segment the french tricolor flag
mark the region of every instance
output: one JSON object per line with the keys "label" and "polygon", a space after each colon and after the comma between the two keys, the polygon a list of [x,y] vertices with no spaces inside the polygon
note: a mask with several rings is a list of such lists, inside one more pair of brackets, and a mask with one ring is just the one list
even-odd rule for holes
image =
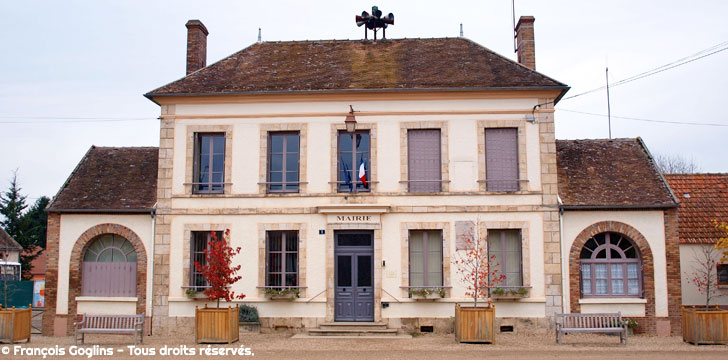
{"label": "french tricolor flag", "polygon": [[362,157],[360,161],[359,169],[358,174],[359,181],[362,182],[365,188],[368,188],[365,165],[364,158]]}

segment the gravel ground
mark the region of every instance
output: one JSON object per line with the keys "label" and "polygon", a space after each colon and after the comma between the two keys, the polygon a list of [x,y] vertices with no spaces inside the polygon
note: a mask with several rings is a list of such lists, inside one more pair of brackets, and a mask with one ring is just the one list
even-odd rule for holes
{"label": "gravel ground", "polygon": [[[618,336],[581,334],[565,335],[564,345],[556,345],[553,336],[502,334],[497,335],[497,344],[457,344],[453,335],[435,335],[429,334],[406,339],[294,339],[284,334],[241,334],[240,342],[232,345],[213,345],[208,348],[217,350],[249,348],[255,358],[272,359],[401,359],[471,359],[494,356],[523,359],[588,359],[630,357],[646,359],[728,359],[728,346],[719,345],[705,346],[696,346],[684,343],[680,337],[663,338],[640,336],[631,337],[627,346],[620,345]],[[92,352],[107,348],[113,349],[113,356],[96,355],[92,358],[135,359],[238,358],[247,358],[235,355],[219,356],[199,356],[199,348],[207,349],[208,345],[195,345],[191,338],[145,337],[144,345],[137,348],[139,355],[131,357],[129,347],[133,343],[132,336],[87,335],[82,351]],[[0,359],[41,359],[41,355],[12,355],[19,348],[48,349],[63,349],[65,354],[61,356],[47,356],[48,359],[88,358],[87,354],[69,355],[73,345],[72,337],[53,337],[33,336],[31,344],[0,345]],[[196,350],[198,356],[184,355],[163,355],[159,354],[165,346],[172,348],[185,347]],[[149,353],[153,349],[156,355],[142,356],[143,352]]]}

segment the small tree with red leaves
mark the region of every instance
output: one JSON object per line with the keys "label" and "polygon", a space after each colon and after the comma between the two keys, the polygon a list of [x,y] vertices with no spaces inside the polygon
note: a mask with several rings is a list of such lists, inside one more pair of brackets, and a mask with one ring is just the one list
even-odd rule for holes
{"label": "small tree with red leaves", "polygon": [[695,262],[693,265],[693,272],[689,274],[688,281],[696,285],[699,292],[705,295],[705,308],[708,310],[711,300],[724,295],[718,293],[717,274],[717,260],[721,255],[714,245],[700,245],[699,250],[694,251]]}
{"label": "small tree with red leaves", "polygon": [[[466,287],[466,291],[465,295],[473,298],[475,307],[477,308],[478,298],[488,298],[488,289],[505,280],[505,275],[501,274],[498,269],[491,270],[491,261],[495,261],[495,255],[489,260],[486,245],[484,240],[479,239],[475,241],[467,238],[468,249],[456,252],[456,256],[453,261],[457,268],[457,272],[461,281]],[[488,299],[488,306],[490,306],[490,299]],[[494,263],[494,267],[499,266]]]}
{"label": "small tree with red leaves", "polygon": [[211,239],[208,243],[207,249],[204,250],[206,264],[202,265],[197,261],[195,261],[195,269],[202,274],[207,281],[210,287],[203,291],[209,301],[217,301],[217,308],[219,308],[220,299],[230,302],[234,299],[242,299],[246,296],[242,294],[237,295],[229,288],[243,277],[235,274],[241,269],[241,265],[232,266],[232,258],[241,252],[240,246],[234,249],[229,246],[230,234],[229,228],[224,231],[223,239],[218,239],[215,231],[211,232]]}

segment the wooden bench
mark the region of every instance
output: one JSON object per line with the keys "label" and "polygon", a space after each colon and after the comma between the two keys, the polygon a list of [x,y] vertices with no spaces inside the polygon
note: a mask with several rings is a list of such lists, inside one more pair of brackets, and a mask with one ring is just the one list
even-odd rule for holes
{"label": "wooden bench", "polygon": [[143,313],[140,315],[91,315],[83,314],[82,322],[74,322],[75,334],[74,340],[77,346],[80,333],[82,344],[84,343],[85,334],[129,334],[134,335],[134,344],[137,345],[137,333],[140,342],[143,343],[143,333],[145,314]]}
{"label": "wooden bench", "polygon": [[558,344],[562,344],[562,338],[565,333],[620,333],[620,343],[627,344],[627,325],[623,320],[620,312],[616,313],[597,313],[555,314],[556,330],[556,340]]}

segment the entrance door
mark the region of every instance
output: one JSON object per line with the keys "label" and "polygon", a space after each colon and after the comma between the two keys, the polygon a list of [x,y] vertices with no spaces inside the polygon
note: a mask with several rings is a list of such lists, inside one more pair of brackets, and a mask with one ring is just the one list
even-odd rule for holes
{"label": "entrance door", "polygon": [[335,321],[357,321],[370,322],[374,320],[373,264],[373,231],[336,231],[335,237]]}

